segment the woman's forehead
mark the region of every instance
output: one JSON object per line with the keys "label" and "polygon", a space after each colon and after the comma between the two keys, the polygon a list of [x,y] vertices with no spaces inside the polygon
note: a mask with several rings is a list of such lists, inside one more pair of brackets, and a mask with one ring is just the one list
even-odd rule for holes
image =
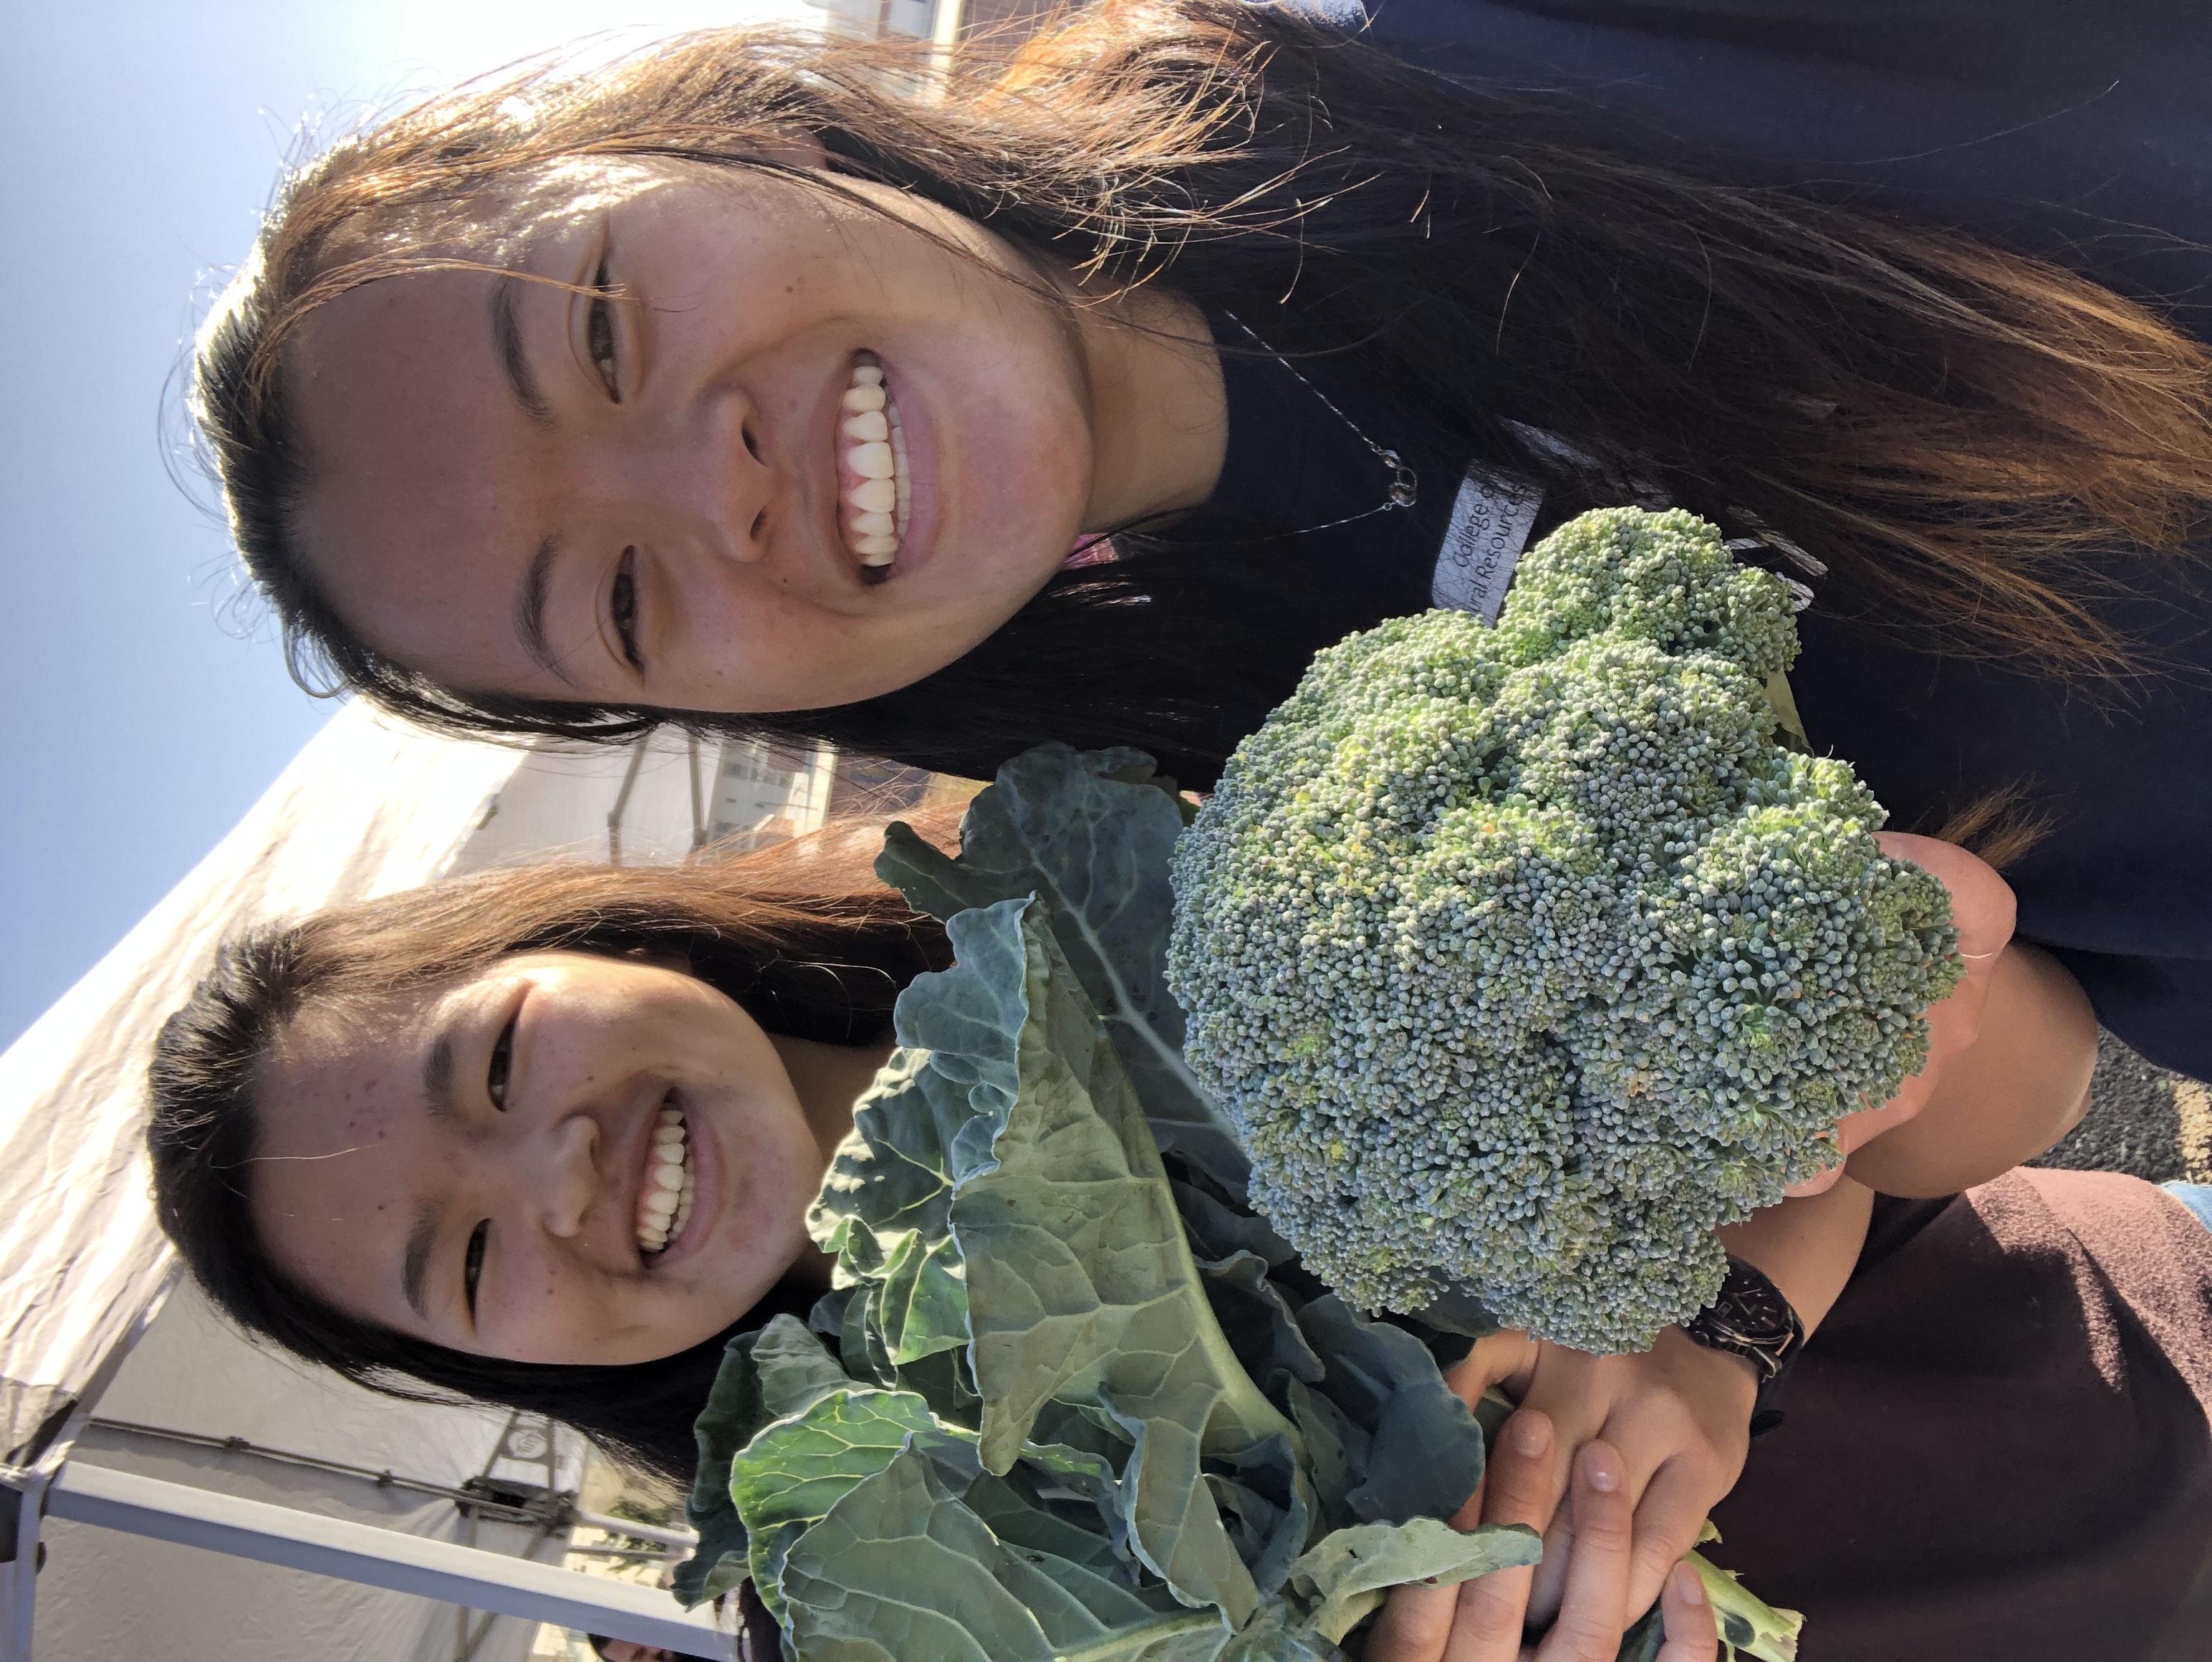
{"label": "woman's forehead", "polygon": [[749,170],[684,161],[680,158],[586,155],[558,158],[519,170],[472,199],[469,222],[477,231],[491,235],[501,264],[520,265],[536,246],[596,221],[612,210],[664,191],[703,187],[739,188],[750,176]]}
{"label": "woman's forehead", "polygon": [[555,158],[511,170],[463,195],[369,204],[331,228],[317,264],[329,271],[362,261],[462,259],[514,269],[526,265],[534,248],[594,220],[615,206],[679,179],[680,173],[653,158],[572,156]]}
{"label": "woman's forehead", "polygon": [[669,166],[651,158],[607,156],[562,157],[520,172],[488,194],[486,204],[495,219],[504,219],[525,237],[580,223],[623,202],[672,183],[678,176]]}
{"label": "woman's forehead", "polygon": [[292,1017],[274,1037],[261,1067],[264,1100],[297,1104],[325,1098],[356,1096],[367,1090],[380,1098],[391,1095],[389,1075],[404,1082],[410,1068],[416,1067],[437,1012],[459,989],[450,981],[443,985],[345,993],[309,1002]]}

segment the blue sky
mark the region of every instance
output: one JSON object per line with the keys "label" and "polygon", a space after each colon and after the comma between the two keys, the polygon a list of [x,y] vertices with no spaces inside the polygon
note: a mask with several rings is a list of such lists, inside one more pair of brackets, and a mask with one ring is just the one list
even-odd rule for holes
{"label": "blue sky", "polygon": [[74,3],[7,7],[8,46],[0,55],[0,133],[11,310],[0,423],[0,548],[6,579],[0,696],[6,722],[0,827],[8,943],[0,964],[0,1045],[5,1045],[97,959],[227,831],[331,712],[289,682],[270,630],[240,604],[222,526],[171,482],[157,426],[163,388],[210,291],[243,253],[303,116],[332,131],[350,116],[542,49],[611,29],[661,33],[773,13],[805,15],[796,0],[578,0],[162,1],[154,3]]}

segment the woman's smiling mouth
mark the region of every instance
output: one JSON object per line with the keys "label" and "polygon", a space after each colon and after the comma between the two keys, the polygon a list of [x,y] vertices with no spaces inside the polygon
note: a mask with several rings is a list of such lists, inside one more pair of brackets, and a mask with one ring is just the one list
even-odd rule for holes
{"label": "woman's smiling mouth", "polygon": [[911,470],[902,421],[877,355],[864,350],[856,354],[842,399],[836,444],[840,498],[840,527],[848,548],[860,561],[865,581],[879,582],[890,576],[910,521],[912,504]]}

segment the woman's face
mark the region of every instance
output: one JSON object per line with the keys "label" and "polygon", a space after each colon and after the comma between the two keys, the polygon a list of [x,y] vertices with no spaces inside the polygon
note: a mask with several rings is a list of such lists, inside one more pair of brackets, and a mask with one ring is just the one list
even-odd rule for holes
{"label": "woman's face", "polygon": [[304,1014],[282,1038],[258,1080],[258,1138],[249,1186],[252,1217],[274,1261],[347,1312],[453,1348],[520,1361],[629,1363],[670,1355],[719,1332],[757,1301],[809,1245],[803,1221],[841,1129],[817,1108],[811,1123],[773,1040],[733,1001],[690,975],[642,963],[577,953],[520,954],[442,990]]}
{"label": "woman's face", "polygon": [[1177,466],[1205,478],[1177,485],[1117,440],[1130,401],[1152,401],[1156,339],[1092,321],[1018,285],[1043,280],[1006,245],[961,217],[885,187],[854,186],[888,214],[837,201],[784,177],[672,163],[591,162],[544,174],[507,210],[530,228],[496,260],[512,272],[438,271],[368,283],[318,309],[291,346],[283,370],[308,466],[295,523],[307,565],[349,626],[380,651],[463,691],[714,711],[807,709],[869,697],[916,680],[977,644],[1042,586],[1085,527],[1205,496],[1219,451],[1181,433]]}

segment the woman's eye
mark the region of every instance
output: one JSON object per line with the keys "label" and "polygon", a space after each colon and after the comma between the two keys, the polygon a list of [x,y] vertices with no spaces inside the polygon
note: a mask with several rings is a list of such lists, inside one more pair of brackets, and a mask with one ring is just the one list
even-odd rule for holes
{"label": "woman's eye", "polygon": [[606,263],[603,259],[592,284],[596,292],[587,307],[586,343],[588,354],[614,402],[621,402],[612,313],[613,302],[609,289]]}
{"label": "woman's eye", "polygon": [[515,1023],[512,1017],[501,1032],[492,1051],[488,1065],[486,1084],[488,1096],[495,1106],[503,1110],[511,1067],[513,1042]]}
{"label": "woman's eye", "polygon": [[479,1222],[470,1236],[465,1253],[464,1267],[465,1294],[468,1312],[472,1324],[476,1320],[478,1288],[488,1238],[489,1221]]}
{"label": "woman's eye", "polygon": [[609,609],[611,624],[621,646],[623,657],[634,670],[642,670],[643,665],[636,641],[637,602],[635,573],[635,550],[625,549],[610,589]]}

